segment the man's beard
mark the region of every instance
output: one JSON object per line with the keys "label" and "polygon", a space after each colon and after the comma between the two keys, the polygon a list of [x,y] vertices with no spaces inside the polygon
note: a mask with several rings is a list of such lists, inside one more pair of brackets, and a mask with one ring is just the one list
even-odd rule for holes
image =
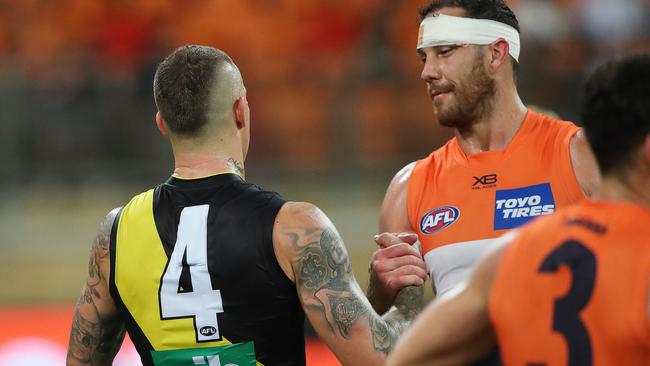
{"label": "man's beard", "polygon": [[[454,99],[451,104],[445,108],[441,105],[434,105],[434,109],[438,120],[441,125],[448,127],[461,128],[472,124],[484,117],[489,116],[492,112],[495,94],[495,81],[489,77],[482,62],[480,55],[477,55],[473,66],[471,72],[462,79],[458,85],[454,85],[453,92]],[[463,88],[458,88],[459,84]]]}

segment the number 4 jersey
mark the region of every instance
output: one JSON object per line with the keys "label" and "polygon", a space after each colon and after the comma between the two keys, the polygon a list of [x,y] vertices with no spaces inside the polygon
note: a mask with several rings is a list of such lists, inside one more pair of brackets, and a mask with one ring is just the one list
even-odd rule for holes
{"label": "number 4 jersey", "polygon": [[185,365],[230,366],[259,365],[304,365],[304,316],[293,284],[278,265],[273,248],[272,235],[275,218],[285,201],[277,194],[247,183],[235,174],[222,174],[200,179],[186,180],[173,177],[163,184],[133,198],[120,212],[111,232],[111,268],[110,285],[111,293],[144,365],[168,366]]}
{"label": "number 4 jersey", "polygon": [[493,282],[489,306],[490,314],[505,365],[545,365],[549,366],[580,365],[620,365],[633,366],[650,365],[650,319],[648,314],[650,277],[650,210],[633,204],[585,202],[563,210],[554,215],[540,220],[520,230],[511,244],[504,250]]}

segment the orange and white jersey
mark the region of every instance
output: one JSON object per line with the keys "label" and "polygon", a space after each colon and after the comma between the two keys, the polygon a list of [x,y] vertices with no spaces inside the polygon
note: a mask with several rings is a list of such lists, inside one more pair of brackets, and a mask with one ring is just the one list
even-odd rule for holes
{"label": "orange and white jersey", "polygon": [[584,197],[573,171],[570,154],[570,141],[579,129],[572,123],[558,120],[529,110],[520,128],[507,148],[501,150],[484,152],[468,156],[462,151],[456,137],[421,161],[417,161],[409,180],[407,208],[410,224],[419,237],[425,261],[436,291],[440,296],[467,278],[474,264],[484,251],[490,247],[496,237],[539,216],[552,213],[558,208],[577,202]]}
{"label": "orange and white jersey", "polygon": [[607,202],[590,202],[586,201],[539,220],[517,232],[516,237],[503,252],[493,282],[489,305],[490,316],[499,344],[504,365],[620,365],[633,366],[650,365],[650,320],[648,316],[648,288],[650,284],[650,210],[639,205]]}

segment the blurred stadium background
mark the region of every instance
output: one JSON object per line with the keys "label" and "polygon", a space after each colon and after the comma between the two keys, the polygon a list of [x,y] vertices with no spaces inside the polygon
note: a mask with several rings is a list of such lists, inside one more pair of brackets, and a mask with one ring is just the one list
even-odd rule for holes
{"label": "blurred stadium background", "polygon": [[[110,209],[125,203],[132,196],[166,179],[174,165],[169,147],[154,127],[153,74],[157,63],[177,46],[188,43],[212,45],[228,52],[243,71],[252,110],[252,143],[247,162],[247,179],[292,199],[310,201],[322,207],[334,221],[348,245],[359,282],[365,287],[380,203],[392,174],[406,163],[429,154],[451,135],[434,124],[414,48],[417,31],[416,13],[424,0],[202,0],[180,1],[138,0],[0,0],[0,276],[4,284],[0,293],[0,365],[62,365],[68,335],[72,306],[83,284],[89,250],[98,223]],[[583,73],[604,58],[628,51],[650,49],[650,0],[520,0],[508,1],[520,19],[523,42],[519,83],[524,102],[553,110],[566,119],[576,120],[576,106]],[[311,365],[332,364],[317,342],[310,345]],[[139,364],[131,347],[119,357],[116,365]]]}

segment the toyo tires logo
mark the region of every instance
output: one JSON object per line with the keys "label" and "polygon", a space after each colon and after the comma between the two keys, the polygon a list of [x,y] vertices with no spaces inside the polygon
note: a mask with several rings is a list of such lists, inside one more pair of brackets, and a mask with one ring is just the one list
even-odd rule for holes
{"label": "toyo tires logo", "polygon": [[494,230],[512,229],[520,226],[539,216],[551,214],[555,211],[556,206],[550,183],[545,183],[537,185],[519,188],[503,190],[497,190],[495,195],[494,224]]}

